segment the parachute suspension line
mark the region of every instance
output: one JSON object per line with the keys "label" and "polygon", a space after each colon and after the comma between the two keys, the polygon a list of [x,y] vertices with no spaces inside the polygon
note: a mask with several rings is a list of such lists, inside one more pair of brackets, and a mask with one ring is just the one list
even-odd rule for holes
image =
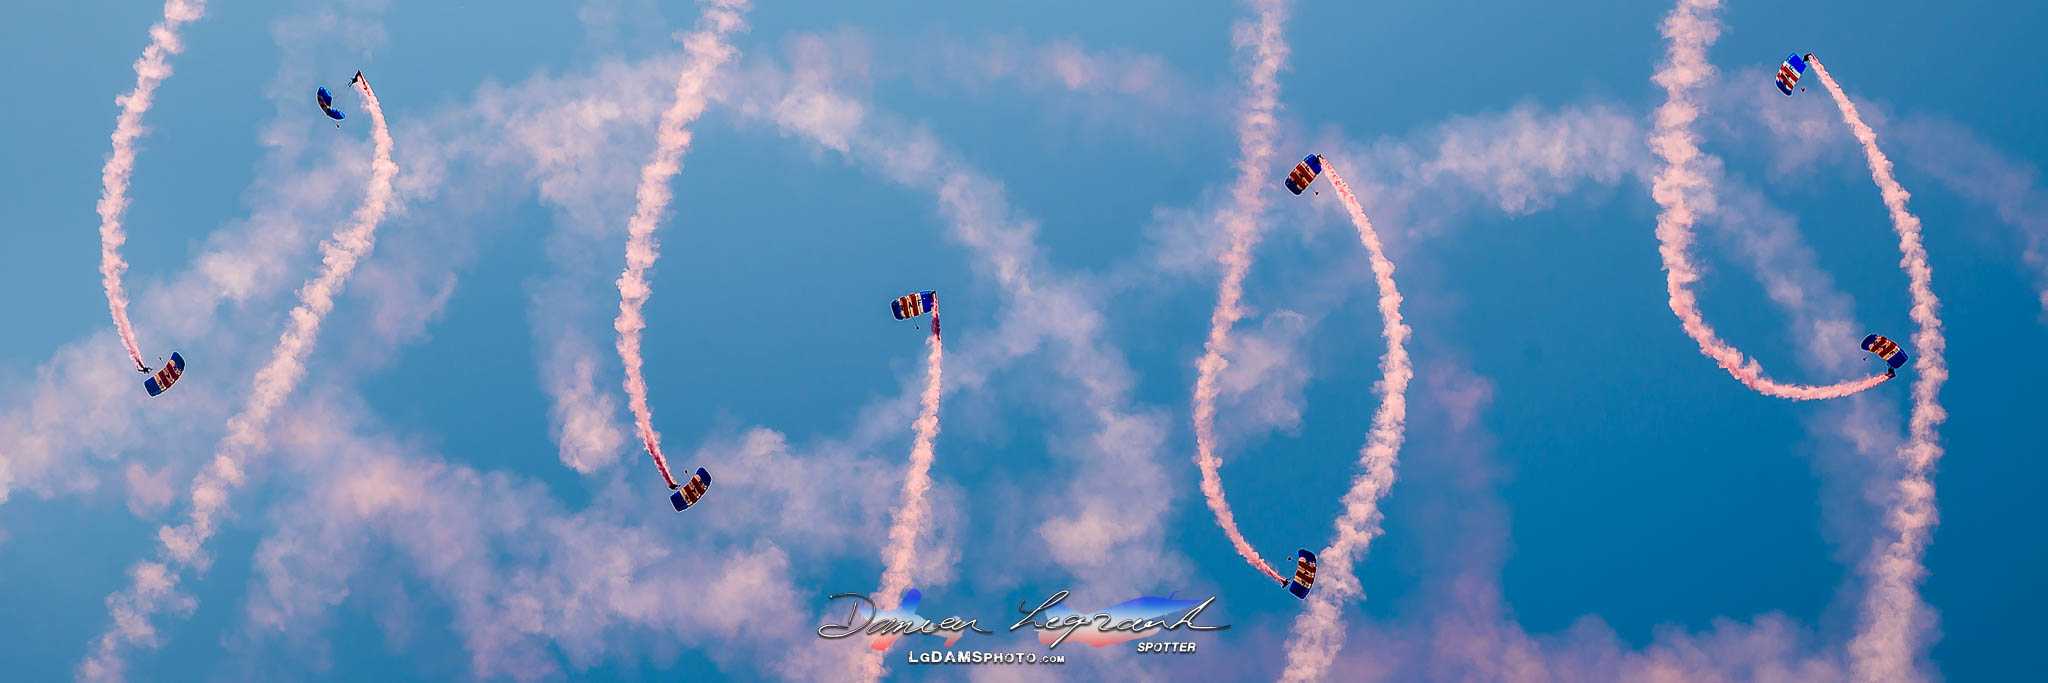
{"label": "parachute suspension line", "polygon": [[127,237],[121,221],[129,202],[127,194],[136,159],[135,141],[145,132],[141,118],[152,106],[154,90],[173,72],[167,58],[183,49],[177,31],[183,25],[203,16],[205,0],[170,0],[165,3],[163,19],[150,28],[151,41],[134,64],[136,83],[132,91],[115,99],[121,109],[111,138],[111,151],[102,168],[103,190],[96,207],[101,220],[99,228],[102,249],[100,270],[111,316],[116,324],[117,332],[138,372],[152,372],[144,361],[128,313],[129,301],[122,277],[129,266],[120,253]]}

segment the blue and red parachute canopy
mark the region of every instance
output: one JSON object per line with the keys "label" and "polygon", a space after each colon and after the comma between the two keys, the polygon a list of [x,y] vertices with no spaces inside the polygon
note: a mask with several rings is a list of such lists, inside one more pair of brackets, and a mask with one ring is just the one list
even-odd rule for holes
{"label": "blue and red parachute canopy", "polygon": [[1315,580],[1317,558],[1313,553],[1305,549],[1298,550],[1297,571],[1287,584],[1287,588],[1297,599],[1305,599]]}
{"label": "blue and red parachute canopy", "polygon": [[1862,341],[1861,348],[1877,355],[1885,361],[1891,369],[1896,370],[1908,362],[1911,358],[1897,343],[1884,336],[1876,334],[1870,334]]}
{"label": "blue and red parachute canopy", "polygon": [[[1777,71],[1776,78],[1777,87],[1787,96],[1793,95],[1793,89],[1798,81],[1807,69],[1807,59],[1795,53],[1789,55]],[[1807,58],[1811,57],[1810,53]]]}
{"label": "blue and red parachute canopy", "polygon": [[671,494],[672,505],[677,512],[682,512],[698,502],[707,492],[712,480],[706,468],[699,467],[689,481],[678,490]]}
{"label": "blue and red parachute canopy", "polygon": [[173,352],[168,363],[155,372],[153,376],[145,380],[144,385],[147,392],[152,397],[162,394],[181,377],[186,364],[179,353]]}
{"label": "blue and red parachute canopy", "polygon": [[934,310],[936,306],[935,297],[935,291],[923,291],[901,296],[891,303],[894,318],[900,320],[912,318]]}
{"label": "blue and red parachute canopy", "polygon": [[1322,171],[1322,157],[1317,154],[1309,154],[1295,166],[1286,179],[1285,185],[1289,191],[1296,195],[1305,190]]}
{"label": "blue and red parachute canopy", "polygon": [[345,114],[332,106],[332,96],[328,90],[324,87],[319,87],[317,93],[317,101],[320,108],[329,118],[336,120],[341,120],[345,118]]}

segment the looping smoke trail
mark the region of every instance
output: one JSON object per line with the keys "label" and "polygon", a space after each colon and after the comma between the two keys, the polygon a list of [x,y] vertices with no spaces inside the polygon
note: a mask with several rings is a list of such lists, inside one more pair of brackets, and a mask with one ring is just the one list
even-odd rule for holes
{"label": "looping smoke trail", "polygon": [[167,57],[183,50],[176,31],[179,27],[203,16],[205,0],[170,0],[164,5],[164,19],[150,28],[151,42],[133,65],[137,76],[135,89],[115,99],[122,109],[111,139],[112,150],[102,169],[103,192],[96,206],[101,219],[99,231],[102,242],[101,272],[110,310],[123,344],[138,368],[147,369],[127,312],[129,301],[121,278],[129,266],[121,257],[120,250],[126,239],[121,220],[128,203],[127,193],[136,157],[135,141],[145,132],[140,120],[152,105],[154,91],[172,72]]}
{"label": "looping smoke trail", "polygon": [[398,168],[391,158],[393,143],[378,99],[365,80],[356,83],[373,123],[374,154],[365,200],[352,215],[350,223],[322,245],[322,271],[299,290],[300,303],[293,311],[269,362],[256,373],[245,407],[230,419],[211,464],[194,479],[191,516],[184,524],[159,528],[160,562],[142,562],[131,570],[135,585],[106,599],[115,627],[96,639],[78,675],[87,680],[119,679],[122,675],[121,646],[129,644],[155,645],[155,632],[147,619],[167,606],[190,610],[191,600],[176,598],[177,568],[205,564],[200,550],[217,528],[217,516],[225,507],[229,493],[244,482],[243,462],[261,452],[267,422],[305,373],[305,360],[317,339],[320,325],[355,267],[374,246],[374,231],[388,211]]}
{"label": "looping smoke trail", "polygon": [[1947,415],[1936,399],[1949,373],[1945,364],[1945,339],[1938,313],[1939,301],[1931,289],[1931,268],[1922,238],[1920,220],[1907,210],[1909,195],[1893,176],[1893,165],[1878,146],[1875,132],[1862,120],[1857,109],[1825,67],[1815,60],[1812,66],[1838,106],[1843,119],[1861,145],[1900,242],[1901,264],[1909,277],[1916,358],[1911,370],[1918,376],[1913,385],[1908,440],[1898,451],[1907,471],[1896,485],[1895,497],[1885,517],[1886,527],[1898,535],[1869,562],[1873,581],[1863,605],[1862,628],[1850,645],[1853,675],[1860,680],[1903,680],[1913,677],[1918,651],[1930,637],[1933,616],[1920,599],[1916,588],[1926,572],[1921,560],[1937,519],[1931,473],[1943,453],[1936,431]]}
{"label": "looping smoke trail", "polygon": [[1234,41],[1239,49],[1251,51],[1252,61],[1246,83],[1247,101],[1237,126],[1241,141],[1238,180],[1233,188],[1231,204],[1218,216],[1231,240],[1228,249],[1218,257],[1224,269],[1203,357],[1199,361],[1192,408],[1202,492],[1218,523],[1234,547],[1247,562],[1276,582],[1285,581],[1243,537],[1225,498],[1219,471],[1222,461],[1216,454],[1215,416],[1220,374],[1229,364],[1226,356],[1232,348],[1229,330],[1245,314],[1240,305],[1243,283],[1251,261],[1250,253],[1261,237],[1258,219],[1263,207],[1270,160],[1273,155],[1278,88],[1277,75],[1289,52],[1281,36],[1287,8],[1282,1],[1259,2],[1257,24],[1239,26]]}
{"label": "looping smoke trail", "polygon": [[701,14],[696,31],[685,39],[687,62],[676,83],[674,101],[658,121],[656,154],[643,168],[636,195],[637,209],[628,222],[627,266],[616,283],[621,294],[620,311],[613,326],[619,335],[616,344],[625,372],[624,384],[637,431],[669,488],[678,487],[660,450],[660,434],[653,429],[641,354],[641,332],[646,325],[642,310],[652,291],[646,273],[659,257],[659,244],[653,235],[673,195],[667,184],[679,172],[681,156],[694,137],[685,127],[703,113],[707,100],[706,89],[719,67],[736,56],[737,50],[724,42],[729,35],[744,28],[742,13],[748,8],[745,0],[714,0]]}
{"label": "looping smoke trail", "polygon": [[[916,558],[916,541],[929,527],[929,505],[926,496],[932,485],[930,470],[935,457],[934,446],[939,427],[938,411],[942,392],[943,345],[938,332],[940,311],[935,307],[932,312],[933,334],[927,337],[927,380],[920,399],[920,413],[914,424],[914,439],[902,491],[902,502],[894,513],[883,558],[885,567],[879,587],[873,598],[877,610],[888,610],[899,606],[902,596],[911,584],[910,570]],[[882,653],[864,650],[862,680],[876,681],[882,672]]]}
{"label": "looping smoke trail", "polygon": [[1287,665],[1281,677],[1285,680],[1325,680],[1329,666],[1345,640],[1341,605],[1363,593],[1351,566],[1382,531],[1378,503],[1395,481],[1395,466],[1404,435],[1406,410],[1405,391],[1415,373],[1405,344],[1411,333],[1399,310],[1402,299],[1393,278],[1394,266],[1354,193],[1326,157],[1324,171],[1348,213],[1369,256],[1379,295],[1378,305],[1387,347],[1380,363],[1384,378],[1374,387],[1381,395],[1381,404],[1374,416],[1372,430],[1360,453],[1360,472],[1342,501],[1345,510],[1335,523],[1336,538],[1319,556],[1318,581],[1302,615],[1297,618],[1287,648]]}
{"label": "looping smoke trail", "polygon": [[[1935,429],[1947,417],[1936,398],[1947,376],[1938,300],[1931,290],[1931,269],[1921,236],[1921,223],[1906,208],[1909,195],[1895,180],[1891,163],[1876,144],[1876,137],[1828,71],[1815,60],[1813,66],[1861,146],[1900,240],[1901,266],[1909,276],[1916,362],[1908,440],[1898,453],[1906,468],[1884,521],[1897,538],[1883,546],[1865,568],[1873,580],[1864,602],[1858,635],[1849,643],[1852,673],[1858,680],[1899,680],[1913,677],[1918,651],[1930,637],[1932,616],[1916,592],[1925,569],[1920,563],[1937,517],[1930,473],[1942,454]],[[1672,305],[1703,350],[1744,383],[1764,393],[1792,398],[1830,398],[1860,391],[1888,378],[1874,378],[1827,387],[1784,385],[1765,379],[1754,361],[1742,362],[1741,355],[1712,335],[1683,285],[1699,278],[1684,258],[1695,214],[1687,202],[1689,191],[1707,192],[1705,177],[1689,165],[1701,156],[1688,125],[1699,113],[1689,91],[1712,73],[1703,53],[1719,31],[1710,13],[1719,0],[1683,0],[1666,21],[1664,32],[1672,41],[1669,63],[1655,78],[1671,96],[1658,111],[1652,146],[1671,165],[1657,177],[1653,193],[1664,209],[1657,228],[1669,277]]]}
{"label": "looping smoke trail", "polygon": [[1652,79],[1666,89],[1668,100],[1656,110],[1651,147],[1667,165],[1654,177],[1652,195],[1661,208],[1656,227],[1671,309],[1680,319],[1684,330],[1699,346],[1701,351],[1744,385],[1764,395],[1795,400],[1835,399],[1865,390],[1891,379],[1884,374],[1819,386],[1780,382],[1767,377],[1759,363],[1725,342],[1705,320],[1690,285],[1702,277],[1688,254],[1694,238],[1693,227],[1703,210],[1697,207],[1711,204],[1712,187],[1698,164],[1705,156],[1697,147],[1698,136],[1690,127],[1701,111],[1692,92],[1715,73],[1706,56],[1706,49],[1718,36],[1720,26],[1711,13],[1720,5],[1719,0],[1682,0],[1665,21],[1662,34],[1672,40],[1666,64]]}

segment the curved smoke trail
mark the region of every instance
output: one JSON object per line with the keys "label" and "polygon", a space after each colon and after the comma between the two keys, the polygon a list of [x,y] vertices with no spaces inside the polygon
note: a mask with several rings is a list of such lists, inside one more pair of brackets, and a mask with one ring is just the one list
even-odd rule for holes
{"label": "curved smoke trail", "polygon": [[[902,491],[902,502],[894,513],[883,558],[885,569],[873,600],[877,610],[895,609],[911,584],[910,569],[916,558],[916,541],[929,526],[929,505],[926,496],[932,485],[930,470],[935,457],[934,446],[939,429],[938,411],[942,392],[943,345],[939,333],[939,310],[935,307],[932,312],[933,334],[928,337],[927,378],[920,400],[920,413],[914,424],[914,439]],[[882,672],[882,653],[869,651],[863,659],[863,681],[876,681]]]}
{"label": "curved smoke trail", "polygon": [[1257,24],[1239,27],[1234,38],[1237,48],[1251,51],[1252,61],[1246,83],[1247,101],[1237,126],[1241,141],[1238,178],[1229,204],[1219,216],[1231,240],[1228,249],[1218,257],[1224,269],[1203,357],[1199,361],[1193,400],[1193,417],[1197,451],[1195,459],[1201,472],[1201,490],[1218,523],[1237,551],[1247,562],[1277,582],[1285,581],[1244,538],[1227,503],[1220,477],[1221,459],[1216,456],[1215,416],[1220,374],[1230,364],[1225,356],[1232,348],[1229,330],[1245,313],[1240,305],[1244,280],[1251,261],[1250,253],[1261,237],[1258,217],[1263,207],[1270,160],[1273,155],[1278,88],[1277,75],[1290,51],[1281,36],[1287,8],[1280,0],[1259,1]]}
{"label": "curved smoke trail", "polygon": [[1341,608],[1344,602],[1363,593],[1351,566],[1381,532],[1378,503],[1394,482],[1397,457],[1403,441],[1406,414],[1405,391],[1415,375],[1405,344],[1411,332],[1399,310],[1402,299],[1393,278],[1394,266],[1353,191],[1325,157],[1324,171],[1347,211],[1367,252],[1380,296],[1378,302],[1387,347],[1381,362],[1383,378],[1376,386],[1382,401],[1374,416],[1372,431],[1360,452],[1359,465],[1362,470],[1343,499],[1344,512],[1335,522],[1336,538],[1319,556],[1317,587],[1308,598],[1304,613],[1297,618],[1288,645],[1283,680],[1322,680],[1345,638]]}
{"label": "curved smoke trail", "polygon": [[1850,645],[1853,675],[1860,680],[1902,680],[1912,676],[1918,648],[1925,643],[1932,628],[1932,619],[1916,590],[1926,572],[1921,560],[1937,519],[1931,473],[1943,453],[1935,428],[1947,418],[1936,397],[1949,374],[1945,364],[1945,339],[1938,313],[1939,301],[1931,289],[1931,268],[1922,239],[1920,220],[1906,209],[1909,196],[1892,174],[1893,165],[1877,145],[1876,136],[1826,68],[1816,61],[1811,64],[1837,104],[1843,119],[1861,145],[1900,242],[1901,263],[1908,276],[1912,306],[1910,316],[1917,326],[1913,336],[1916,358],[1908,441],[1898,451],[1906,469],[1885,517],[1887,527],[1899,536],[1885,545],[1867,569],[1875,575],[1863,605],[1862,628]]}
{"label": "curved smoke trail", "polygon": [[1692,91],[1715,73],[1706,56],[1706,49],[1717,38],[1721,27],[1711,13],[1720,6],[1720,0],[1682,0],[1666,19],[1662,33],[1671,40],[1667,61],[1652,79],[1666,89],[1668,100],[1656,110],[1650,147],[1667,165],[1654,177],[1652,195],[1661,208],[1656,227],[1671,309],[1680,318],[1684,331],[1699,345],[1701,352],[1746,386],[1768,396],[1798,400],[1833,399],[1860,392],[1889,380],[1888,376],[1878,375],[1821,386],[1779,382],[1766,376],[1760,364],[1722,340],[1705,320],[1690,285],[1702,278],[1689,256],[1695,224],[1705,206],[1711,204],[1711,186],[1699,163],[1706,157],[1697,147],[1698,136],[1690,127],[1701,111]]}
{"label": "curved smoke trail", "polygon": [[[1815,62],[1813,66],[1862,148],[1900,241],[1901,265],[1909,277],[1918,379],[1914,382],[1908,440],[1899,453],[1906,470],[1885,517],[1887,528],[1898,535],[1867,564],[1873,580],[1863,605],[1859,633],[1848,645],[1854,677],[1860,680],[1896,680],[1912,676],[1918,648],[1928,639],[1933,619],[1917,594],[1917,585],[1926,572],[1921,560],[1937,516],[1930,473],[1942,454],[1935,429],[1947,417],[1936,398],[1948,375],[1943,356],[1945,345],[1919,220],[1905,208],[1909,195],[1892,176],[1892,165],[1877,145],[1875,135],[1826,69]],[[1688,92],[1712,73],[1703,53],[1720,29],[1710,14],[1719,0],[1684,0],[1667,19],[1663,33],[1673,40],[1669,64],[1655,77],[1672,98],[1658,110],[1653,147],[1671,166],[1657,177],[1653,193],[1664,210],[1658,226],[1674,308],[1705,352],[1746,384],[1766,394],[1794,398],[1832,398],[1865,389],[1889,378],[1878,377],[1826,387],[1783,385],[1765,379],[1754,361],[1743,363],[1740,354],[1712,335],[1683,285],[1699,278],[1684,258],[1695,213],[1687,202],[1689,192],[1708,192],[1704,176],[1690,166],[1701,157],[1688,126],[1699,113]]]}
{"label": "curved smoke trail", "polygon": [[660,450],[660,434],[653,429],[641,354],[641,332],[646,325],[642,310],[652,291],[646,273],[659,257],[658,242],[653,235],[673,195],[667,184],[680,171],[680,157],[692,141],[694,135],[684,127],[701,115],[707,103],[706,89],[720,66],[734,57],[737,50],[724,42],[729,35],[745,27],[742,14],[747,8],[746,0],[714,0],[700,15],[696,32],[684,39],[688,62],[677,79],[674,101],[658,121],[656,154],[643,168],[636,196],[637,207],[628,223],[627,266],[616,283],[621,293],[620,310],[614,325],[618,335],[616,344],[625,372],[624,384],[637,431],[669,488],[678,487]]}
{"label": "curved smoke trail", "polygon": [[374,246],[374,232],[389,209],[397,167],[391,157],[393,144],[379,101],[365,80],[356,83],[373,123],[374,156],[365,199],[352,216],[350,223],[322,245],[322,271],[299,290],[300,304],[289,313],[289,321],[269,361],[256,374],[245,407],[227,421],[227,431],[216,448],[214,459],[193,481],[191,516],[184,524],[159,528],[160,560],[140,563],[129,571],[136,581],[129,589],[107,597],[114,628],[96,639],[78,674],[86,680],[119,679],[122,675],[121,647],[126,644],[155,645],[155,632],[147,619],[167,606],[190,610],[191,601],[175,596],[179,567],[205,564],[200,550],[217,529],[217,516],[225,507],[230,491],[244,482],[243,462],[261,451],[268,421],[305,372],[305,359],[317,340],[320,325],[355,267]]}
{"label": "curved smoke trail", "polygon": [[111,140],[112,150],[102,169],[103,192],[96,206],[101,219],[99,231],[102,242],[101,272],[110,310],[123,344],[138,368],[147,370],[127,312],[129,302],[121,279],[129,265],[121,258],[120,249],[127,239],[120,220],[128,204],[127,192],[136,157],[135,140],[145,132],[140,120],[152,105],[154,89],[173,72],[167,58],[183,49],[177,34],[178,27],[203,16],[205,0],[169,0],[164,7],[164,19],[150,28],[151,42],[133,65],[137,77],[135,89],[116,99],[121,108]]}

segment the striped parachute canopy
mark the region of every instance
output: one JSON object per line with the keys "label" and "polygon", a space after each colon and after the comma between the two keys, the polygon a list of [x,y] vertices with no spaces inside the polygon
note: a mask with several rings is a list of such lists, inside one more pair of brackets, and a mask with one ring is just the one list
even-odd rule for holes
{"label": "striped parachute canopy", "polygon": [[341,120],[345,118],[345,114],[332,106],[333,102],[332,96],[328,90],[324,87],[320,87],[317,92],[317,101],[320,108],[329,118],[336,120]]}
{"label": "striped parachute canopy", "polygon": [[705,468],[700,467],[686,484],[671,495],[672,505],[677,512],[682,512],[698,502],[706,494],[711,483],[711,477]]}
{"label": "striped parachute canopy", "polygon": [[1810,53],[1803,58],[1795,53],[1789,55],[1779,68],[1776,75],[1777,87],[1787,96],[1792,95],[1794,87],[1805,71],[1812,57]]}
{"label": "striped parachute canopy", "polygon": [[1897,343],[1882,335],[1870,334],[1862,341],[1861,348],[1877,355],[1884,360],[1892,370],[1898,369],[1910,360],[1909,354],[1905,353]]}
{"label": "striped parachute canopy", "polygon": [[1287,585],[1287,589],[1298,599],[1305,599],[1314,582],[1316,570],[1316,556],[1307,549],[1298,550],[1297,571]]}
{"label": "striped parachute canopy", "polygon": [[936,310],[935,291],[923,291],[902,296],[892,302],[892,312],[896,320],[909,319]]}
{"label": "striped parachute canopy", "polygon": [[186,365],[179,353],[173,352],[170,357],[170,361],[152,376],[144,381],[145,388],[149,395],[153,397],[161,394],[180,378]]}
{"label": "striped parachute canopy", "polygon": [[1285,185],[1289,191],[1296,195],[1305,190],[1322,171],[1322,158],[1317,154],[1310,154],[1295,166],[1286,179]]}

